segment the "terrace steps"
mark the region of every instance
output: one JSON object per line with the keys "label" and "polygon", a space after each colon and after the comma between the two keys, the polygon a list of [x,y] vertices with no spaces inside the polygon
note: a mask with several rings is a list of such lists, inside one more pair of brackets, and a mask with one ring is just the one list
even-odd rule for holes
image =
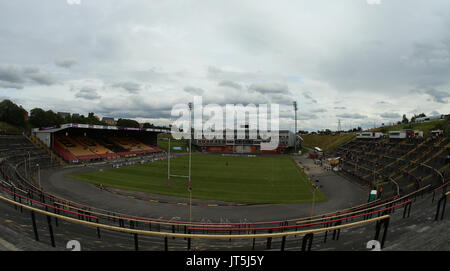
{"label": "terrace steps", "polygon": [[68,164],[61,157],[49,148],[44,144],[36,137],[32,135],[28,137],[26,136],[25,136],[31,143],[41,149],[49,155],[51,159],[55,159],[61,166],[65,166]]}
{"label": "terrace steps", "polygon": [[[448,143],[445,147],[441,149],[434,154],[428,158],[423,162],[420,164],[425,164],[431,160],[435,158],[441,154],[449,148],[450,148],[450,143]],[[410,173],[414,171],[419,167],[417,166],[414,167],[414,168],[408,171],[408,173]],[[443,142],[442,140],[441,142]],[[398,180],[398,177],[397,178]]]}

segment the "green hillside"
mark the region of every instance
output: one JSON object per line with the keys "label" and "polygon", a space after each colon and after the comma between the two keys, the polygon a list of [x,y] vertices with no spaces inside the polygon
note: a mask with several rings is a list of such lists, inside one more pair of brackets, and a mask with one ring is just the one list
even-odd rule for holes
{"label": "green hillside", "polygon": [[[433,121],[413,124],[413,123],[404,124],[389,126],[372,129],[371,131],[387,133],[387,132],[392,131],[406,129],[412,129],[416,130],[423,131],[425,137],[428,136],[430,130],[433,130],[440,129],[444,128],[445,120],[436,120],[438,121]],[[448,128],[449,126],[447,124],[447,126],[446,132],[448,136]]]}
{"label": "green hillside", "polygon": [[331,151],[355,138],[356,134],[357,133],[341,133],[343,134],[331,135],[316,135],[318,134],[312,135],[301,135],[304,140],[304,145],[307,147],[318,147],[325,151]]}
{"label": "green hillside", "polygon": [[0,122],[0,134],[22,134],[24,130],[24,128],[14,126],[5,122]]}

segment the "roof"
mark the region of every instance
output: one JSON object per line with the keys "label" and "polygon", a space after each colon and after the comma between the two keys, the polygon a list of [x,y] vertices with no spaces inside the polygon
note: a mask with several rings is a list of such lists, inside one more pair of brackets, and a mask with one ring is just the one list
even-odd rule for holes
{"label": "roof", "polygon": [[147,129],[141,128],[122,127],[114,126],[96,125],[84,124],[80,124],[70,123],[68,124],[64,124],[58,127],[51,127],[35,128],[34,127],[33,132],[40,133],[53,133],[62,130],[70,128],[92,129],[113,130],[126,130],[135,131],[156,132],[166,132],[170,131],[169,129],[165,129],[145,128]]}

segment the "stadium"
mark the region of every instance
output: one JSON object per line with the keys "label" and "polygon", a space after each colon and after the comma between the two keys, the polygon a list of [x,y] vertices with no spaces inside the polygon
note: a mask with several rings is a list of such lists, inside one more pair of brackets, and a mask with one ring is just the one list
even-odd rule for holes
{"label": "stadium", "polygon": [[[10,24],[25,32],[24,39],[41,49],[45,58],[22,59],[16,35],[5,35],[13,44],[0,59],[0,251],[184,251],[190,252],[359,251],[450,251],[450,224],[447,203],[450,174],[450,118],[445,80],[447,73],[436,79],[427,71],[447,70],[433,58],[444,49],[411,42],[412,50],[378,49],[385,34],[350,28],[361,36],[370,35],[354,48],[336,36],[327,41],[317,37],[317,30],[304,31],[312,43],[294,39],[292,25],[307,25],[279,11],[273,13],[291,30],[279,30],[270,39],[264,35],[272,30],[263,19],[274,9],[266,2],[256,14],[242,6],[244,23],[216,20],[228,7],[208,5],[212,22],[207,24],[188,8],[182,9],[190,19],[175,24],[180,16],[170,4],[153,9],[143,3],[107,7],[99,14],[94,2],[33,6],[44,13],[29,11],[33,19],[55,8],[70,19],[84,16],[94,24],[68,23],[72,32],[43,24],[42,29],[51,29],[55,42],[44,41],[25,31],[20,20]],[[268,130],[249,122],[252,114],[234,122],[232,130],[208,129],[204,126],[222,114],[211,114],[212,109],[231,105],[277,104],[276,129]],[[200,95],[209,103],[200,114],[211,117],[198,130],[192,117],[192,101]],[[377,23],[374,7],[343,5],[349,9],[342,14],[362,14]],[[177,106],[189,113],[189,126],[179,127],[173,123]],[[0,4],[0,18],[19,13],[20,3]],[[384,56],[399,51],[412,54],[398,56],[400,66],[387,69],[381,61],[394,65]],[[87,48],[73,50],[74,58],[61,57],[70,53],[60,48],[81,41]],[[286,39],[279,33],[290,33],[289,42],[280,47],[291,51],[288,56],[272,46]],[[328,19],[322,26],[332,31],[349,27]],[[234,46],[225,48],[206,37],[230,40]],[[165,10],[153,14],[155,21],[146,21],[149,16],[138,11]],[[330,51],[314,49],[330,42]],[[302,60],[302,65],[292,63],[292,54]],[[265,149],[265,143],[278,142],[273,149]],[[121,17],[132,9],[132,21]],[[423,55],[429,58],[410,63],[411,59]],[[389,9],[398,10],[394,3],[385,4]],[[373,59],[370,50],[382,50]],[[421,70],[423,62],[434,67]],[[352,59],[357,67],[341,59]],[[309,11],[322,13],[313,5]],[[285,12],[289,12],[289,5],[282,5]],[[383,74],[386,69],[395,79]],[[384,72],[381,76],[372,64]],[[161,18],[160,14],[174,15]]]}
{"label": "stadium", "polygon": [[[2,135],[1,186],[2,230],[12,233],[2,237],[30,250],[64,250],[68,241],[79,240],[83,250],[340,250],[365,250],[367,241],[377,240],[383,250],[411,250],[417,249],[446,250],[449,242],[440,235],[448,230],[448,221],[445,217],[448,177],[450,172],[448,157],[450,137],[431,133],[427,138],[406,130],[404,138],[382,135],[378,132],[357,134],[351,141],[340,146],[333,152],[322,154],[314,159],[309,158],[318,148],[302,155],[284,154],[254,154],[249,147],[234,153],[205,152],[201,145],[198,152],[169,154],[158,147],[158,133],[168,132],[161,129],[146,129],[76,124],[36,129],[29,135]],[[192,187],[188,187],[186,178],[190,154],[192,157]],[[428,229],[419,235],[415,229]],[[167,162],[170,155],[172,164],[169,169]],[[171,169],[170,183],[165,182]]]}

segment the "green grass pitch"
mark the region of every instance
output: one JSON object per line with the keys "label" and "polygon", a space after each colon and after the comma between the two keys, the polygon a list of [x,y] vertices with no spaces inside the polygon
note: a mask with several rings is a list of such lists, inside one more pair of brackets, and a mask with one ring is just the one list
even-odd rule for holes
{"label": "green grass pitch", "polygon": [[[301,171],[289,156],[259,156],[253,157],[192,154],[192,198],[244,203],[288,203],[311,202],[313,197],[312,187],[306,175]],[[151,193],[177,196],[188,197],[187,178],[171,177],[170,186],[167,185],[167,160],[141,165],[137,165],[86,173],[68,175],[69,177],[95,184]],[[188,175],[188,155],[171,159],[171,174],[178,175]],[[327,201],[326,197],[317,189],[315,195],[315,201]]]}

